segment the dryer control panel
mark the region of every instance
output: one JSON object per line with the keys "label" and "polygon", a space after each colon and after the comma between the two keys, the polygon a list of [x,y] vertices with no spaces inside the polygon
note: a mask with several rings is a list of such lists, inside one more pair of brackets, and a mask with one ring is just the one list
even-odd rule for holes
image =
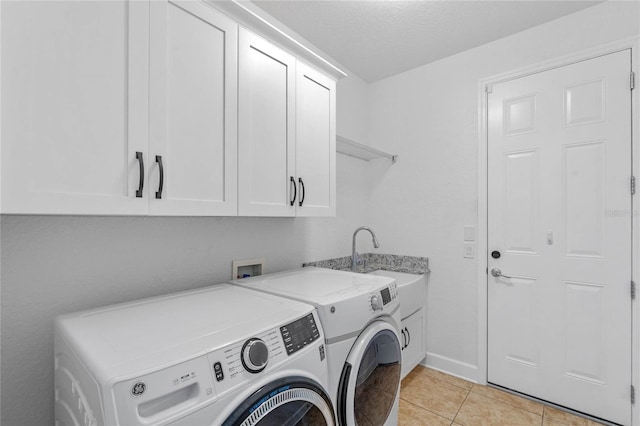
{"label": "dryer control panel", "polygon": [[377,292],[371,294],[369,301],[370,307],[372,311],[382,311],[386,305],[397,299],[398,295],[397,285],[394,283],[389,286],[384,288]]}

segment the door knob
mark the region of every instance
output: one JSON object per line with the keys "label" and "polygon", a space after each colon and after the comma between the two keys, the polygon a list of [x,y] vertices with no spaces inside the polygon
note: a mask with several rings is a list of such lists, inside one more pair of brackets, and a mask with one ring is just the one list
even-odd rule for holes
{"label": "door knob", "polygon": [[492,276],[497,277],[512,278],[511,276],[507,276],[502,274],[502,271],[498,268],[492,268],[491,271],[490,270]]}

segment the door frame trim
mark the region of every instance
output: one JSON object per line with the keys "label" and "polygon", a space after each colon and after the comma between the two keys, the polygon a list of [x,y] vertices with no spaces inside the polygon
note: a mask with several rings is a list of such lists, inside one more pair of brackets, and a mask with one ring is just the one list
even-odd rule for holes
{"label": "door frame trim", "polygon": [[[542,72],[624,50],[630,49],[632,70],[637,75],[635,88],[632,93],[632,174],[640,178],[640,156],[634,153],[640,152],[639,127],[640,117],[638,113],[640,85],[638,81],[640,77],[638,64],[640,63],[640,37],[633,36],[525,67],[487,77],[478,81],[478,168],[477,239],[478,331],[477,383],[487,384],[488,356],[488,276],[487,272],[488,262],[488,190],[487,186],[488,158],[488,127],[487,94],[485,90],[496,84]],[[636,389],[640,389],[640,357],[635,356],[640,353],[640,315],[637,314],[640,297],[632,301],[632,364],[631,368],[632,382]],[[633,214],[632,225],[632,277],[636,282],[640,281],[640,261],[635,260],[640,252],[640,213]],[[640,402],[632,405],[632,425],[640,425]],[[633,212],[638,211],[637,202],[633,197],[632,202]]]}

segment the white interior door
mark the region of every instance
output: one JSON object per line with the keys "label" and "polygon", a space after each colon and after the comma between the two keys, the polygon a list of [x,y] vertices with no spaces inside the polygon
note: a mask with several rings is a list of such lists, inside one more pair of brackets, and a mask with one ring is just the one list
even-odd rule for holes
{"label": "white interior door", "polygon": [[[631,192],[631,91],[630,87],[631,53],[626,50],[495,85],[488,97],[488,273],[488,381],[492,383],[598,417],[622,424],[630,424],[631,346]],[[498,268],[504,276],[491,276],[493,268]],[[500,252],[500,258],[493,258],[493,251]]]}

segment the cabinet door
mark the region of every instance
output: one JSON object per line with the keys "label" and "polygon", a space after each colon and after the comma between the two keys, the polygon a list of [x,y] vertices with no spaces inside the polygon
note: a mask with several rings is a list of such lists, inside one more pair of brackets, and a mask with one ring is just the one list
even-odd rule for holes
{"label": "cabinet door", "polygon": [[336,165],[335,96],[335,82],[327,77],[302,63],[298,62],[297,66],[296,99],[296,169],[298,177],[301,181],[299,186],[299,199],[297,216],[336,216]]}
{"label": "cabinet door", "polygon": [[238,153],[239,181],[238,195],[239,199],[238,214],[244,216],[292,216],[296,213],[292,202],[297,185],[292,183],[292,179],[297,182],[294,166],[295,162],[294,124],[295,116],[295,59],[290,55],[246,30],[240,29],[239,36],[239,139]]}
{"label": "cabinet door", "polygon": [[402,348],[402,368],[401,377],[403,378],[424,359],[426,353],[425,349],[424,322],[424,307],[403,320],[401,324],[404,341]]}
{"label": "cabinet door", "polygon": [[148,194],[151,215],[237,215],[237,25],[201,1],[151,1],[150,102],[150,157]]}
{"label": "cabinet door", "polygon": [[146,198],[137,198],[136,193],[141,179],[136,152],[141,152],[146,166],[149,160],[146,151],[148,140],[146,115],[148,98],[147,83],[148,63],[148,4],[144,2],[109,1],[105,2],[2,2],[2,71],[2,213],[27,214],[145,214],[149,208]]}

